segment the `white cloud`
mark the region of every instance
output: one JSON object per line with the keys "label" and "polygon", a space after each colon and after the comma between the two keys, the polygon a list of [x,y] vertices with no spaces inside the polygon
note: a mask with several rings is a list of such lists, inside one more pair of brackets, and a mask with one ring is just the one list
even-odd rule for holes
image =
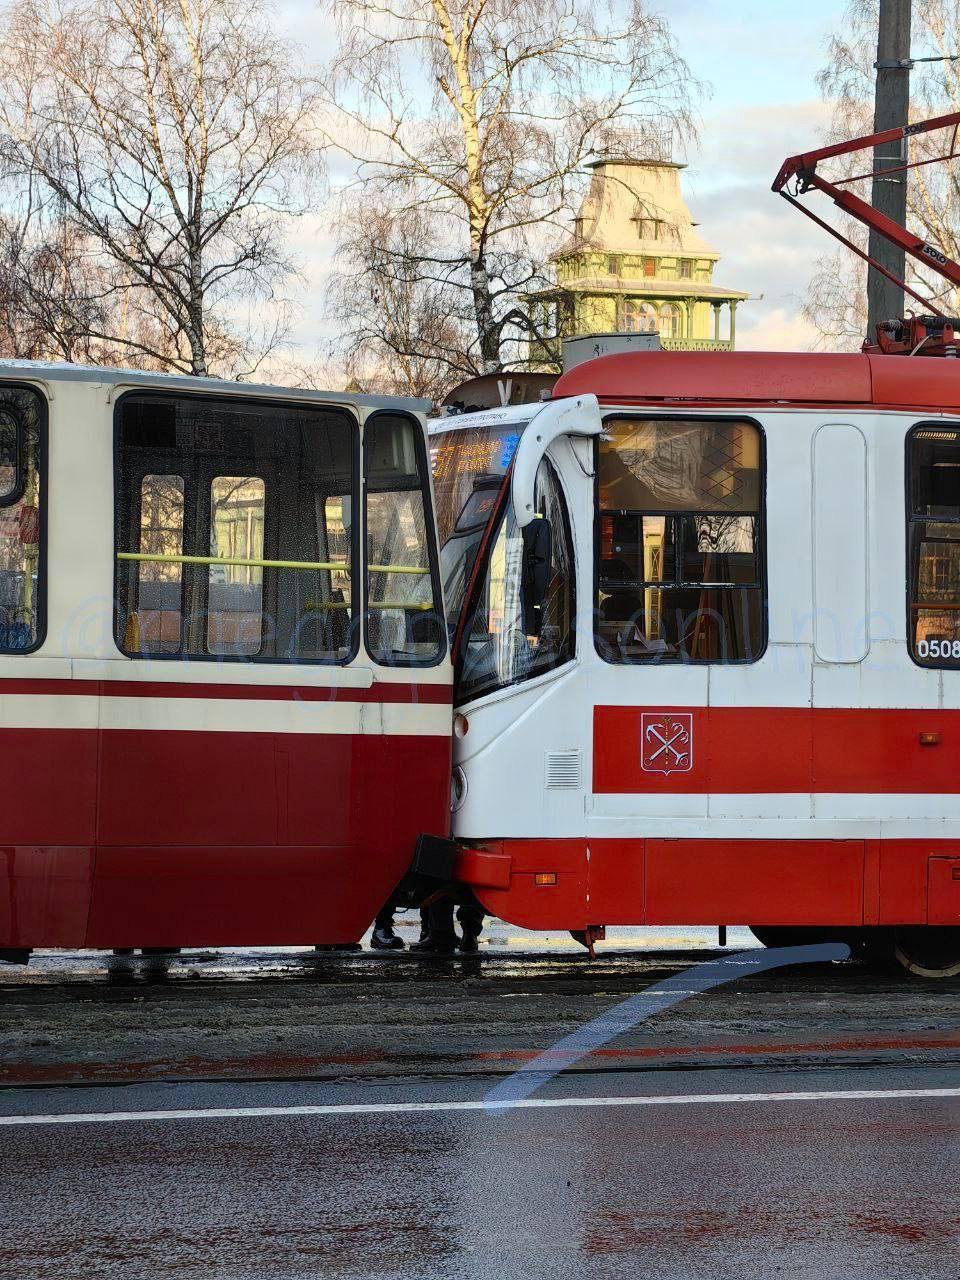
{"label": "white cloud", "polygon": [[[717,283],[751,292],[752,298],[738,312],[738,347],[742,349],[809,348],[817,334],[800,316],[800,302],[820,259],[834,248],[828,236],[770,190],[784,158],[818,146],[829,115],[829,107],[819,101],[800,103],[775,103],[765,107],[718,112],[705,128],[700,158],[683,174],[684,191],[704,238],[722,255],[716,274]],[[829,217],[829,206],[822,201],[817,211]]]}

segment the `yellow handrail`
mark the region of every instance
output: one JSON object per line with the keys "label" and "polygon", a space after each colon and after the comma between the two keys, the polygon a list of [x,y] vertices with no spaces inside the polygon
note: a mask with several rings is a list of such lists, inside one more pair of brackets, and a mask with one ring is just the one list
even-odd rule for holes
{"label": "yellow handrail", "polygon": [[310,571],[323,570],[349,570],[349,565],[345,562],[306,562],[271,560],[235,557],[221,557],[163,554],[117,552],[117,559],[124,561],[205,565],[209,566],[218,565],[238,567],[290,569]]}
{"label": "yellow handrail", "polygon": [[[431,611],[435,606],[430,602],[379,601],[367,603],[367,611],[383,611],[394,609],[412,611]],[[351,608],[350,604],[346,602],[308,602],[305,606],[306,612],[318,612],[332,610],[346,610]]]}
{"label": "yellow handrail", "polygon": [[[306,562],[244,558],[122,552],[117,552],[117,559],[123,561],[188,564],[275,569],[288,569],[306,571],[343,571],[349,574],[350,566],[348,562]],[[367,566],[369,572],[425,575],[430,573],[429,567],[394,565],[379,565],[371,564]]]}

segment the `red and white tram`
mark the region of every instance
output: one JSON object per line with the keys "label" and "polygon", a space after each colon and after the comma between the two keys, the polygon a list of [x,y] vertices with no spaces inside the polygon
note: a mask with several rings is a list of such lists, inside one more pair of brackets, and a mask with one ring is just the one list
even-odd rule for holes
{"label": "red and white tram", "polygon": [[[840,937],[890,940],[915,967],[942,972],[960,958],[960,696],[960,362],[875,355],[651,353],[605,356],[561,377],[552,403],[533,415],[522,407],[452,419],[431,434],[447,606],[456,626],[455,833],[460,844],[459,874],[490,911],[521,925],[588,932],[606,924],[749,922],[765,940],[809,936],[818,927]],[[483,526],[473,517],[480,506],[493,512]]]}
{"label": "red and white tram", "polygon": [[330,943],[355,940],[407,870],[419,833],[448,833],[452,679],[440,602],[422,403],[332,395],[98,369],[5,363],[0,371],[0,740],[3,762],[0,813],[0,949],[8,959],[36,946],[110,948],[253,942]]}

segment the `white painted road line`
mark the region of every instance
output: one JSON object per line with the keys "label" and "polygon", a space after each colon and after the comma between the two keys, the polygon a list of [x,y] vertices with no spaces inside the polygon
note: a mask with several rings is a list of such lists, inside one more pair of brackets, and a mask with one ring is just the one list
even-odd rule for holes
{"label": "white painted road line", "polygon": [[960,1098],[960,1087],[947,1088],[820,1091],[573,1098],[528,1098],[506,1104],[491,1104],[481,1100],[222,1108],[23,1115],[0,1116],[0,1126],[53,1125],[194,1120],[329,1116],[380,1114],[386,1115],[449,1112],[471,1112],[571,1108],[676,1106],[689,1105],[725,1105],[747,1103],[777,1103]]}

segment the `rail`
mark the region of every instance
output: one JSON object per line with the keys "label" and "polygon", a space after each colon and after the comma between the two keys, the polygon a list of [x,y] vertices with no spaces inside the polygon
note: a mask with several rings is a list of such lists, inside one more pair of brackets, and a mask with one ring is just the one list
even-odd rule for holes
{"label": "rail", "polygon": [[[119,552],[115,554],[118,560],[127,562],[170,563],[196,565],[261,568],[266,569],[286,569],[304,571],[346,571],[349,575],[351,566],[346,562],[308,562],[265,559],[124,552]],[[393,573],[413,575],[427,575],[430,571],[428,567],[397,565],[368,564],[367,571],[375,573]]]}

